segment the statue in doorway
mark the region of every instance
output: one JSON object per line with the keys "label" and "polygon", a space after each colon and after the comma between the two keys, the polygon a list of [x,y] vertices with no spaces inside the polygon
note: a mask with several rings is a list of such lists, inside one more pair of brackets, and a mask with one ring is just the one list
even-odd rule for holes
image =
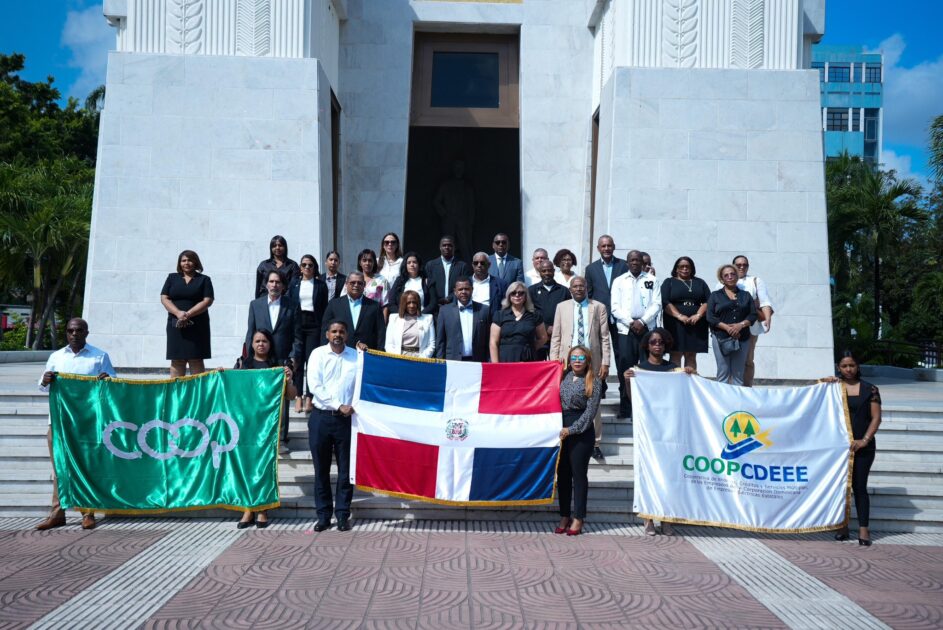
{"label": "statue in doorway", "polygon": [[440,234],[451,234],[455,236],[459,257],[468,257],[473,252],[471,243],[471,239],[475,216],[474,187],[464,176],[465,165],[462,160],[455,160],[452,165],[452,176],[441,183],[438,188],[434,200],[434,205],[436,212],[440,218],[441,229]]}

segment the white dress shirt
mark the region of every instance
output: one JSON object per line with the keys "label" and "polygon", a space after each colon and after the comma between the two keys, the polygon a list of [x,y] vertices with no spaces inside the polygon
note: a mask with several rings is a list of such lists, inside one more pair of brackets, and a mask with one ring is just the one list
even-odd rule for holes
{"label": "white dress shirt", "polygon": [[611,296],[612,314],[617,323],[618,334],[629,334],[629,326],[635,320],[641,320],[646,326],[650,330],[656,327],[661,308],[660,286],[656,278],[642,271],[637,278],[631,272],[627,272],[612,281]]}
{"label": "white dress shirt", "polygon": [[589,308],[589,299],[584,297],[584,301],[577,303],[574,299],[573,314],[573,324],[572,337],[570,345],[571,348],[578,345],[578,330],[579,312],[582,311],[583,319],[584,337],[582,345],[589,347],[590,331],[591,322]]}
{"label": "white dress shirt", "polygon": [[400,274],[401,267],[403,263],[403,259],[402,257],[394,261],[385,260],[383,267],[379,270],[379,274],[387,280],[388,285],[392,286],[395,280]]}
{"label": "white dress shirt", "polygon": [[[408,290],[415,291],[419,296],[421,306],[424,302],[424,294],[422,278],[420,277],[406,279],[403,289],[403,293]],[[391,309],[392,311],[394,306],[398,309],[398,305],[391,305]]]}
{"label": "white dress shirt", "polygon": [[[108,354],[102,350],[89,344],[87,344],[75,354],[68,345],[52,353],[46,363],[44,373],[49,371],[67,374],[74,374],[88,376],[97,376],[103,372],[112,377],[117,376]],[[42,375],[38,383],[40,391],[47,392],[50,387],[42,385]]]}
{"label": "white dress shirt", "polygon": [[357,369],[357,351],[346,346],[341,354],[334,353],[329,344],[313,349],[307,364],[307,378],[309,391],[312,396],[314,406],[323,410],[337,411],[341,405],[352,405]]}
{"label": "white dress shirt", "polygon": [[310,312],[314,311],[313,297],[314,287],[314,279],[307,280],[302,278],[300,282],[299,291],[299,305],[301,310]]}
{"label": "white dress shirt", "polygon": [[457,303],[463,338],[463,349],[462,353],[463,357],[468,357],[473,355],[473,326],[474,320],[473,301],[470,301],[467,306],[463,306],[459,303]]}
{"label": "white dress shirt", "polygon": [[281,304],[281,296],[273,300],[269,297],[268,306],[269,314],[272,327],[274,329],[277,323],[280,312]]}
{"label": "white dress shirt", "polygon": [[[447,286],[449,283],[449,276],[451,267],[454,261],[454,257],[450,260],[447,261],[444,257],[440,257],[443,265],[444,274],[444,278]],[[448,286],[446,290],[451,289]]]}
{"label": "white dress shirt", "polygon": [[541,282],[542,279],[539,273],[536,269],[531,269],[524,274],[524,281],[527,287],[535,285]]}
{"label": "white dress shirt", "polygon": [[472,276],[472,301],[486,305],[490,305],[490,275],[483,280],[479,280],[474,276]]}

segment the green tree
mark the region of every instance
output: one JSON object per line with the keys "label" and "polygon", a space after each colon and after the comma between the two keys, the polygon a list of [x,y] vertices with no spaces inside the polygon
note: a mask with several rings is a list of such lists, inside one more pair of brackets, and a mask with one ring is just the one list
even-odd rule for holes
{"label": "green tree", "polygon": [[929,130],[929,157],[928,162],[932,175],[938,183],[943,182],[943,115],[938,115],[931,123]]}

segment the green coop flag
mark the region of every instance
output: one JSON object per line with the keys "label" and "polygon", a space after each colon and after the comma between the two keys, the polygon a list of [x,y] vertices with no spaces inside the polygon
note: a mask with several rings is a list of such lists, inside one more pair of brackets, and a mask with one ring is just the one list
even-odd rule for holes
{"label": "green coop flag", "polygon": [[91,509],[108,513],[138,513],[207,508],[266,509],[279,506],[277,475],[279,427],[285,382],[283,368],[213,372],[175,380],[140,381],[120,379],[98,380],[93,377],[60,374],[49,390],[54,459],[61,505],[65,508]]}

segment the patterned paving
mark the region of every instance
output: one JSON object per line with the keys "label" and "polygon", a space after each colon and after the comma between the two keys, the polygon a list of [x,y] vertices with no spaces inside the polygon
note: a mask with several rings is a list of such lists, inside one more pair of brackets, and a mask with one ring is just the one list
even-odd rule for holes
{"label": "patterned paving", "polygon": [[0,628],[95,626],[129,628],[388,628],[567,628],[866,627],[926,628],[943,626],[943,536],[933,535],[884,536],[870,550],[831,541],[826,533],[784,538],[706,528],[680,527],[682,536],[646,538],[636,524],[592,524],[592,534],[574,538],[552,535],[548,523],[402,522],[358,522],[352,532],[312,532],[310,521],[280,520],[265,530],[234,530],[234,522],[181,519],[108,519],[90,533],[73,526],[43,533],[28,530],[37,519],[0,520]]}

